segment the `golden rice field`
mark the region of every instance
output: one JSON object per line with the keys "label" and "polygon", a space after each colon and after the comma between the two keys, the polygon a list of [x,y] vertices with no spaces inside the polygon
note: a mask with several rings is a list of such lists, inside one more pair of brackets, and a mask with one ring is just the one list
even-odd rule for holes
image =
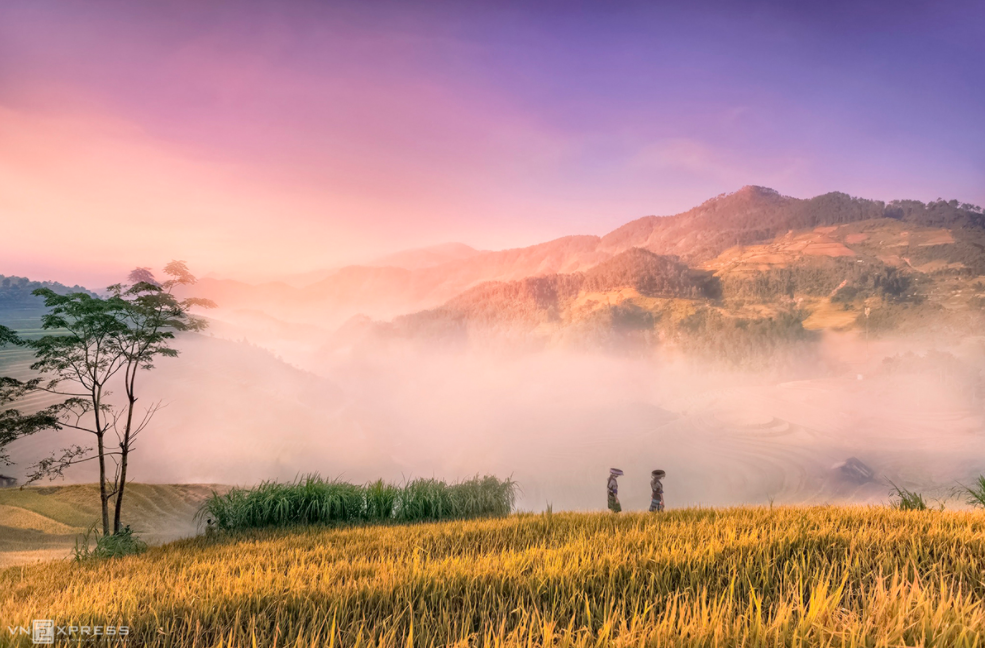
{"label": "golden rice field", "polygon": [[9,568],[0,573],[0,625],[5,642],[27,646],[31,638],[11,639],[7,627],[44,617],[60,623],[130,626],[130,646],[266,646],[980,646],[985,634],[985,513],[820,507],[673,511],[663,514],[524,514],[498,519],[413,525],[257,531],[170,543],[138,556],[81,564],[64,561]]}

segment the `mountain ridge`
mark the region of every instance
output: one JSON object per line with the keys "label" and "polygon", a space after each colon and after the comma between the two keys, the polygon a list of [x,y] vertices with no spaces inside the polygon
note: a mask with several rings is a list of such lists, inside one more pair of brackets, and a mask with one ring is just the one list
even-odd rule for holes
{"label": "mountain ridge", "polygon": [[[529,277],[583,272],[632,248],[641,248],[660,256],[675,256],[693,267],[708,264],[730,249],[765,243],[788,232],[885,219],[919,227],[949,226],[976,232],[985,231],[985,219],[980,208],[955,201],[927,203],[900,200],[887,203],[832,192],[807,199],[791,198],[766,187],[748,186],[732,193],[719,195],[690,210],[671,216],[646,216],[627,223],[602,236],[574,234],[531,246],[495,251],[487,251],[417,269],[371,266],[348,266],[313,284],[298,289],[273,283],[253,288],[245,284],[223,284],[203,279],[198,290],[228,308],[256,307],[257,301],[278,308],[288,318],[309,323],[319,322],[334,328],[358,313],[379,320],[437,307],[472,288],[489,281],[515,281]],[[965,237],[960,243],[966,247],[980,244]]]}

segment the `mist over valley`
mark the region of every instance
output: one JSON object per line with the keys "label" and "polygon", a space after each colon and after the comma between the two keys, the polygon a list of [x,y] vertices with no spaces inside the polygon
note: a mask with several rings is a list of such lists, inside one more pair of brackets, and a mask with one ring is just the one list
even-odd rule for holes
{"label": "mist over valley", "polygon": [[[201,312],[210,324],[203,332],[180,335],[180,361],[162,359],[147,377],[147,390],[165,403],[133,464],[146,482],[249,484],[315,473],[357,482],[432,477],[460,479],[479,474],[511,475],[520,485],[519,508],[592,510],[602,506],[602,479],[611,466],[624,469],[624,507],[643,509],[648,503],[647,476],[654,467],[667,470],[667,500],[671,507],[777,503],[883,502],[892,481],[946,500],[955,486],[982,472],[985,272],[985,218],[978,207],[958,203],[876,202],[834,193],[805,201],[749,186],[677,216],[640,218],[603,237],[574,236],[523,249],[488,252],[453,244],[392,256],[382,265],[344,267],[306,285],[262,284],[206,279],[187,289],[188,294],[213,299],[219,308]],[[14,444],[17,466],[31,465],[50,451],[51,441],[38,435]],[[28,330],[37,303],[13,300],[8,282],[5,320]],[[91,481],[85,466],[66,472],[68,482]],[[9,350],[4,360],[25,372],[24,358]],[[872,473],[861,475],[843,466],[852,458]]]}

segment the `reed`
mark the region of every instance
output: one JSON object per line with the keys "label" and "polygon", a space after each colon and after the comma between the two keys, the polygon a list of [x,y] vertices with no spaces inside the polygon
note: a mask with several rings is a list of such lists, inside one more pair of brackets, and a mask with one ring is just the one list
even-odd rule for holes
{"label": "reed", "polygon": [[339,481],[326,480],[316,475],[308,475],[289,483],[265,482],[252,489],[233,489],[225,494],[213,494],[203,505],[197,517],[211,520],[218,529],[229,530],[269,527],[431,521],[508,515],[514,508],[516,483],[508,479],[502,480],[492,477],[479,477],[453,484],[433,479],[417,479],[398,486],[379,481],[366,485],[357,485]]}

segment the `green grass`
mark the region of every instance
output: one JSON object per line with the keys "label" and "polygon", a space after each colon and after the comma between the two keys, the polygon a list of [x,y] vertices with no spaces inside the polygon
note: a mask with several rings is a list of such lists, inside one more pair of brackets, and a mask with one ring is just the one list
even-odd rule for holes
{"label": "green grass", "polygon": [[476,478],[453,484],[433,479],[418,479],[399,486],[378,481],[367,486],[327,480],[313,474],[290,483],[266,482],[252,489],[233,489],[223,495],[215,494],[204,503],[198,517],[213,520],[217,528],[223,530],[315,524],[338,524],[372,522],[412,522],[508,515],[513,509],[516,486],[514,482],[490,477]]}
{"label": "green grass", "polygon": [[893,500],[891,504],[894,508],[907,511],[923,511],[928,509],[925,499],[921,493],[910,491],[891,482]]}
{"label": "green grass", "polygon": [[58,623],[128,625],[131,645],[220,647],[325,646],[841,646],[983,646],[985,619],[985,515],[975,512],[899,511],[888,507],[678,510],[662,514],[521,514],[503,518],[406,525],[273,528],[201,537],[152,548],[142,555],[78,563],[69,560],[0,571],[0,615],[5,625],[26,625],[34,618],[52,618]]}
{"label": "green grass", "polygon": [[985,476],[979,476],[972,487],[962,486],[958,491],[963,493],[967,496],[966,503],[972,506],[979,507],[985,507]]}
{"label": "green grass", "polygon": [[135,536],[129,525],[115,534],[102,536],[94,524],[85,534],[77,538],[73,553],[74,559],[78,562],[109,559],[140,554],[147,550],[148,546],[144,541]]}

